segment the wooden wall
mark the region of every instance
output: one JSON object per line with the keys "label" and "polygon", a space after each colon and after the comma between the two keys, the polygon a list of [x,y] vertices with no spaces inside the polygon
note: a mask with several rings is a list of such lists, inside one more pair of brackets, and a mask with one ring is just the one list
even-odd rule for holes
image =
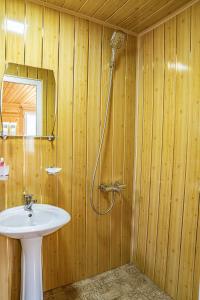
{"label": "wooden wall", "polygon": [[[0,157],[5,157],[5,162],[11,166],[10,178],[7,183],[0,182],[0,209],[22,204],[23,190],[33,193],[40,202],[53,204],[65,208],[72,216],[72,221],[60,231],[44,239],[44,286],[46,290],[72,282],[129,262],[130,258],[131,220],[133,169],[134,135],[135,69],[136,39],[127,35],[126,44],[118,57],[114,79],[112,107],[109,128],[106,134],[106,141],[101,159],[101,167],[98,171],[98,177],[96,183],[103,182],[121,181],[127,184],[127,188],[122,197],[116,196],[116,204],[111,214],[101,217],[97,217],[90,208],[89,199],[91,177],[96,155],[105,109],[108,87],[109,62],[111,53],[110,42],[112,31],[99,25],[21,0],[0,0],[0,24],[5,25],[5,18],[12,19],[26,24],[26,31],[24,35],[17,34],[4,30],[4,26],[0,26],[0,73],[4,74],[5,62],[9,62],[54,70],[57,84],[58,106],[58,139],[52,144],[42,139],[32,139],[10,138],[5,141],[0,140]],[[0,237],[0,298],[5,300],[10,299],[19,299],[20,277],[20,245],[18,241]],[[64,169],[58,177],[51,177],[45,174],[44,167],[56,164]],[[108,199],[96,192],[95,200],[103,209],[108,203]]]}
{"label": "wooden wall", "polygon": [[139,94],[137,144],[137,162],[136,175],[133,246],[133,261],[152,279],[174,299],[181,300],[197,300],[198,296],[200,273],[200,254],[199,247],[200,231],[199,216],[200,144],[200,14],[200,3],[194,5],[177,16],[142,36],[139,40],[140,44],[139,55]]}

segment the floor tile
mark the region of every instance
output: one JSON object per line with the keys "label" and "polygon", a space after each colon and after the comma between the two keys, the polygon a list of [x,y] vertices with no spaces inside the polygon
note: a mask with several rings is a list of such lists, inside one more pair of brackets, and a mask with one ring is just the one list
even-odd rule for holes
{"label": "floor tile", "polygon": [[128,264],[123,266],[107,272],[103,273],[91,278],[77,282],[73,284],[49,291],[44,294],[44,300],[171,300],[171,298],[162,291],[152,282],[145,276],[134,266],[132,264]]}

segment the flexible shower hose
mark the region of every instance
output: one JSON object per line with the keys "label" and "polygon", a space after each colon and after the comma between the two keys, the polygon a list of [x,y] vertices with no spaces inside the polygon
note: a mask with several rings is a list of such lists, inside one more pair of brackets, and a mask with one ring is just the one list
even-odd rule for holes
{"label": "flexible shower hose", "polygon": [[110,66],[110,73],[109,86],[108,97],[106,106],[106,110],[105,115],[103,128],[100,140],[99,148],[98,149],[97,156],[93,173],[91,186],[90,201],[91,206],[94,212],[99,215],[104,215],[109,213],[112,209],[114,205],[115,201],[115,197],[112,198],[110,206],[106,209],[102,211],[99,210],[95,207],[93,199],[94,188],[97,171],[98,166],[102,149],[105,136],[106,129],[109,115],[109,108],[110,108],[112,89],[113,77],[114,61]]}

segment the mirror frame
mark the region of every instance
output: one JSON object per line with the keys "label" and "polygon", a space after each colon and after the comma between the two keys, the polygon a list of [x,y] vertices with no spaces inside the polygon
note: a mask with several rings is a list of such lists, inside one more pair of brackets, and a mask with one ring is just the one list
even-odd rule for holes
{"label": "mirror frame", "polygon": [[[57,89],[55,76],[53,70],[41,68],[41,67],[30,66],[23,64],[19,64],[11,62],[9,62],[5,64],[5,67],[4,72],[2,75],[0,79],[1,80],[0,85],[0,138],[4,139],[11,138],[21,138],[19,137],[26,138],[44,138],[50,141],[52,141],[56,138],[55,133],[56,124],[57,120],[58,108],[58,104]],[[21,76],[17,76],[10,74],[6,74],[6,70],[8,69],[9,65],[16,65],[16,67],[22,66],[27,67],[45,70],[47,71],[51,71],[53,74],[55,85],[55,92],[54,99],[55,97],[54,106],[54,114],[53,119],[52,128],[49,135],[37,135],[33,136],[19,135],[5,135],[3,132],[3,118],[2,113],[3,105],[2,107],[3,101],[3,85],[4,77],[7,77],[16,78],[16,81],[14,80],[10,82],[17,82],[17,78],[21,78],[25,80],[34,80],[34,78],[29,78]],[[41,82],[40,80],[37,81]]]}

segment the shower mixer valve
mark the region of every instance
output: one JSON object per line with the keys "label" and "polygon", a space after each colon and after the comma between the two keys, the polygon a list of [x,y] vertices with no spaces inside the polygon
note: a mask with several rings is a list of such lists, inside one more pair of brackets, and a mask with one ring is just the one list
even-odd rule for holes
{"label": "shower mixer valve", "polygon": [[118,183],[120,182],[116,182],[113,184],[108,185],[104,184],[100,184],[99,187],[100,191],[105,192],[117,192],[119,193],[126,189],[126,185],[124,184]]}

